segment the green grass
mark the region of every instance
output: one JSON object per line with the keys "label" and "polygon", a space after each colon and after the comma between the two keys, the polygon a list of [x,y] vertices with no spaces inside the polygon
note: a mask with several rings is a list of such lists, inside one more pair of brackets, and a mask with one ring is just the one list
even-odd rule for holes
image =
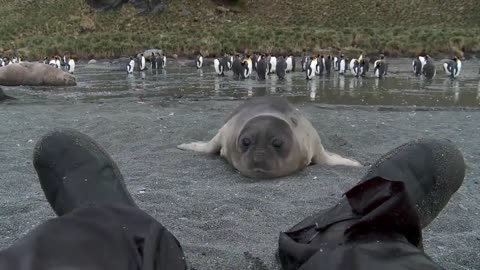
{"label": "green grass", "polygon": [[168,10],[163,14],[148,16],[138,15],[133,6],[127,5],[118,10],[99,13],[92,11],[82,0],[0,0],[3,16],[0,22],[0,50],[9,55],[17,47],[22,55],[30,59],[39,59],[58,53],[71,53],[80,58],[112,58],[131,55],[148,48],[163,48],[168,55],[192,56],[199,50],[211,57],[224,51],[250,53],[258,51],[279,54],[293,53],[298,55],[304,50],[321,53],[337,53],[340,49],[345,53],[352,56],[360,52],[375,54],[382,52],[391,56],[412,56],[424,51],[432,55],[441,54],[478,54],[480,50],[480,7],[475,0],[443,1],[431,0],[360,0],[356,1],[312,0],[281,1],[277,0],[251,1],[242,1],[230,7],[236,10],[225,15],[215,9],[217,4],[210,0],[172,0]]}

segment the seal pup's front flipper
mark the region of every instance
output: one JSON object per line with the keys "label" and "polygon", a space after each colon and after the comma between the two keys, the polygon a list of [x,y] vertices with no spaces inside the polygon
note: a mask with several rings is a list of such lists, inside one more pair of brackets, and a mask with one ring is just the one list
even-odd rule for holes
{"label": "seal pup's front flipper", "polygon": [[220,152],[221,146],[221,141],[220,130],[215,136],[214,138],[207,142],[203,141],[188,143],[178,145],[177,148],[184,150],[189,150],[198,152],[202,152],[212,154],[217,154]]}
{"label": "seal pup's front flipper", "polygon": [[312,163],[315,164],[339,165],[351,166],[356,167],[362,167],[363,165],[359,162],[355,160],[346,158],[339,155],[335,153],[330,152],[324,149],[323,145],[319,144],[317,144],[316,150],[312,159]]}

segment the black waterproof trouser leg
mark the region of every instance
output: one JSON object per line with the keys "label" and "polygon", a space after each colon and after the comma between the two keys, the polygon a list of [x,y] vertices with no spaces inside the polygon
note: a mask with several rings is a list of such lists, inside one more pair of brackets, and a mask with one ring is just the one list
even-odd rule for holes
{"label": "black waterproof trouser leg", "polygon": [[151,270],[186,269],[185,257],[178,241],[169,231],[153,218],[138,208],[125,206],[102,206],[98,207],[87,207],[76,209],[66,215],[46,221],[8,248],[0,252],[0,269],[31,270],[104,270],[108,269],[123,270]]}

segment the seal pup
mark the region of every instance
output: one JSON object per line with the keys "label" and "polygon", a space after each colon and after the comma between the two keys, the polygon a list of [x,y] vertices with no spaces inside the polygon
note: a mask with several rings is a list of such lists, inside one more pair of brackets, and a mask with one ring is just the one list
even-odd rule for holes
{"label": "seal pup", "polygon": [[252,178],[275,178],[289,175],[306,167],[311,164],[344,165],[349,166],[363,166],[358,162],[327,151],[321,143],[320,137],[315,129],[302,113],[285,99],[280,97],[265,96],[251,99],[236,108],[216,135],[208,142],[196,142],[178,145],[179,149],[215,154],[220,154],[242,174]]}

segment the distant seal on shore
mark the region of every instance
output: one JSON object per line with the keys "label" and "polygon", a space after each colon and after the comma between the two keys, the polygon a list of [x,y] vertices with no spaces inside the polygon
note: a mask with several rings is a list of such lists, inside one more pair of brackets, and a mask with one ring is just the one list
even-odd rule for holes
{"label": "distant seal on shore", "polygon": [[209,142],[196,142],[178,145],[178,149],[190,150],[212,154],[219,154],[244,175],[253,178],[272,178],[286,176],[302,169],[311,164],[321,163],[331,165],[362,166],[358,161],[345,158],[325,150],[316,130],[297,108],[293,107],[287,100],[279,97],[259,97],[247,101],[238,107],[227,119],[223,126]]}
{"label": "distant seal on shore", "polygon": [[46,85],[47,86],[72,86],[76,85],[76,80],[74,76],[60,69],[42,63],[26,62],[13,64],[0,68],[0,85],[11,86],[27,85],[34,86]]}

